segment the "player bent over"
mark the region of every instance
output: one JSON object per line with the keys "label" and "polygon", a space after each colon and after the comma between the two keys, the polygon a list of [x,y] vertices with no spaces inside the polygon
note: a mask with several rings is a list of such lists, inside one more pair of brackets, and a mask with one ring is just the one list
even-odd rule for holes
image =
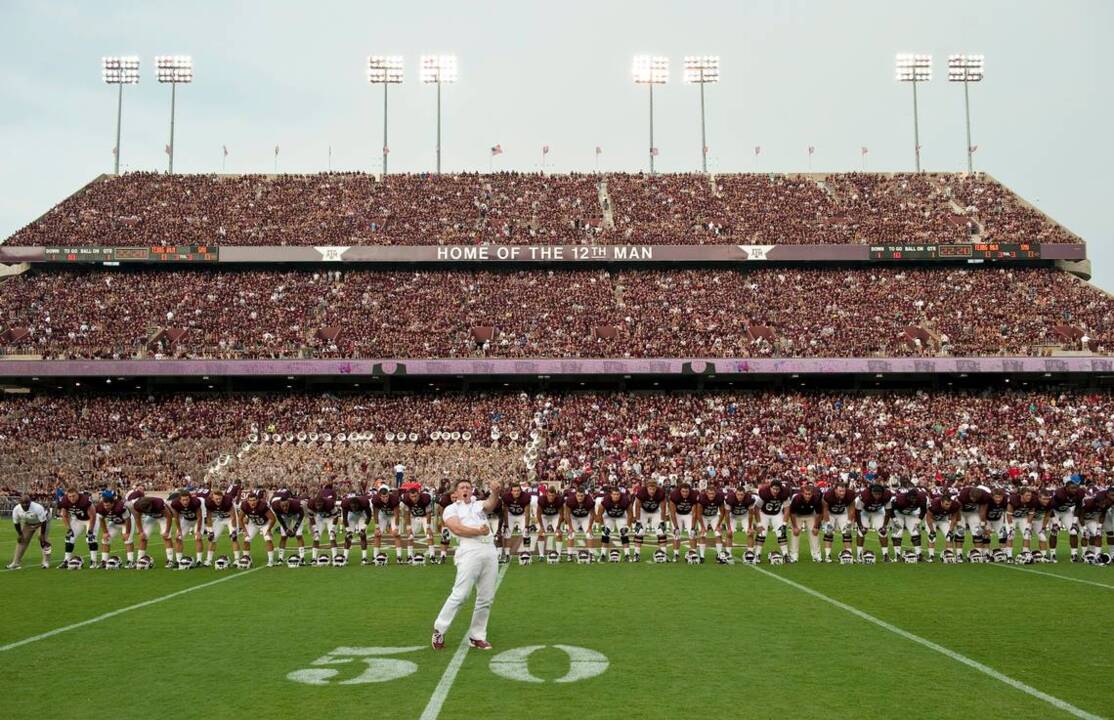
{"label": "player bent over", "polygon": [[271,501],[270,505],[279,533],[279,547],[277,553],[278,564],[285,564],[285,556],[288,539],[295,538],[299,562],[305,565],[305,545],[303,525],[305,518],[305,512],[300,499],[291,497],[289,491],[280,490]]}
{"label": "player bent over", "polygon": [[432,560],[434,549],[432,526],[430,522],[433,511],[433,497],[427,492],[423,491],[418,483],[414,483],[401,498],[404,525],[407,529],[406,536],[407,549],[411,557],[419,553],[414,542],[421,536],[425,541],[427,560]]}
{"label": "player bent over", "polygon": [[208,566],[213,563],[216,546],[223,534],[228,534],[233,550],[234,559],[238,561],[242,554],[234,498],[217,486],[204,499],[205,514],[203,514],[204,534],[208,541],[208,548],[204,565]]}
{"label": "player bent over", "polygon": [[755,561],[759,563],[768,531],[773,530],[782,556],[787,554],[787,506],[789,499],[789,492],[780,479],[776,479],[760,486],[757,491],[758,503],[758,520]]}
{"label": "player bent over", "polygon": [[832,550],[835,534],[840,533],[844,552],[853,552],[854,544],[854,533],[857,526],[855,518],[855,496],[849,489],[846,481],[839,481],[832,487],[826,490],[823,495],[823,511],[821,520],[823,531],[824,553],[824,562],[832,563]]}
{"label": "player bent over", "polygon": [[274,547],[271,533],[276,521],[275,515],[268,505],[264,498],[264,490],[255,490],[250,492],[240,504],[239,511],[239,522],[242,532],[243,551],[250,559],[251,555],[251,542],[258,535],[263,537],[267,554],[267,567],[274,567]]}
{"label": "player bent over", "polygon": [[698,521],[697,540],[700,562],[704,562],[707,546],[707,537],[710,533],[713,540],[716,556],[719,557],[723,550],[724,496],[715,487],[707,487],[699,496],[697,517]]}
{"label": "player bent over", "polygon": [[696,523],[695,515],[698,496],[689,483],[685,482],[670,492],[669,507],[669,513],[673,531],[673,562],[678,562],[680,555],[680,541],[682,532],[688,534],[690,549],[695,551],[696,541],[695,527]]}
{"label": "player bent over", "polygon": [[1082,501],[1082,492],[1080,486],[1082,479],[1080,475],[1073,475],[1068,482],[1054,491],[1052,498],[1052,511],[1051,526],[1049,530],[1049,543],[1052,563],[1057,561],[1056,551],[1059,533],[1065,529],[1069,534],[1070,553],[1072,562],[1079,562],[1078,547],[1080,530],[1077,519],[1077,513]]}
{"label": "player bent over", "polygon": [[66,529],[64,558],[58,567],[65,569],[67,561],[73,556],[77,537],[84,537],[90,557],[90,567],[96,567],[98,546],[96,532],[96,512],[90,497],[78,491],[76,487],[69,486],[59,503],[63,525]]}
{"label": "player bent over", "polygon": [[[503,508],[503,536],[504,544],[502,550],[503,562],[507,561],[512,554],[516,555],[522,545],[528,553],[530,544],[530,528],[532,524],[532,497],[524,492],[520,485],[512,485],[508,491],[504,492],[501,499]],[[513,537],[516,532],[519,538],[514,542]]]}
{"label": "player bent over", "polygon": [[951,551],[957,558],[962,548],[956,537],[960,520],[960,504],[951,494],[944,494],[936,497],[929,503],[925,519],[925,526],[929,543],[928,548],[928,562],[933,562],[935,557],[938,532],[944,530],[945,550]]}
{"label": "player bent over", "polygon": [[358,534],[361,552],[361,564],[366,566],[370,564],[367,554],[368,545],[367,530],[372,521],[372,514],[371,499],[365,494],[353,494],[348,495],[342,502],[342,512],[341,519],[344,536],[344,558],[347,563],[354,534]]}
{"label": "player bent over", "polygon": [[724,503],[726,510],[724,521],[726,532],[726,551],[730,556],[735,543],[736,533],[745,539],[747,552],[754,554],[754,543],[753,520],[756,512],[757,498],[740,485],[733,490],[727,491]]}
{"label": "player bent over", "polygon": [[813,563],[821,563],[820,544],[820,522],[823,515],[823,498],[812,483],[806,483],[792,497],[787,507],[789,524],[791,531],[789,539],[789,561],[793,563],[798,562],[799,554],[800,534],[807,534]]}
{"label": "player bent over", "polygon": [[552,485],[546,485],[537,499],[536,516],[535,521],[538,527],[537,550],[539,558],[544,558],[548,552],[555,551],[559,557],[564,554],[564,544],[562,540],[562,525],[565,503],[563,498]]}
{"label": "player bent over", "polygon": [[668,498],[664,489],[660,487],[656,476],[650,476],[643,487],[639,489],[634,499],[634,554],[636,559],[641,558],[641,551],[645,533],[650,532],[657,533],[657,549],[663,551],[667,539],[665,516]]}
{"label": "player bent over", "polygon": [[133,529],[139,529],[139,556],[145,556],[149,539],[153,531],[157,529],[163,541],[166,557],[166,568],[175,568],[175,546],[171,538],[170,532],[173,519],[171,511],[163,499],[150,496],[142,496],[133,501]]}
{"label": "player bent over", "polygon": [[112,490],[104,490],[101,495],[101,499],[96,508],[96,515],[99,521],[99,527],[101,534],[101,560],[100,567],[106,567],[111,553],[111,543],[118,538],[122,538],[126,552],[126,561],[125,568],[135,568],[135,556],[132,538],[132,517],[124,502]]}
{"label": "player bent over", "polygon": [[384,532],[390,536],[393,542],[396,559],[396,563],[402,564],[402,549],[400,531],[400,498],[397,492],[393,492],[385,485],[381,485],[372,498],[372,502],[376,517],[376,525],[373,542],[376,557],[382,554],[381,545]]}
{"label": "player bent over", "polygon": [[1084,555],[1096,558],[1102,551],[1103,526],[1108,510],[1114,502],[1114,488],[1108,489],[1099,488],[1095,493],[1085,496],[1081,503],[1079,514],[1084,546]]}
{"label": "player bent over", "polygon": [[309,514],[312,543],[312,560],[316,561],[319,555],[322,538],[326,539],[329,544],[329,556],[334,559],[338,554],[336,535],[341,513],[340,508],[333,495],[320,493],[306,503]]}
{"label": "player bent over", "polygon": [[855,502],[858,536],[856,559],[861,561],[865,542],[868,533],[873,530],[877,533],[881,549],[881,555],[884,562],[888,562],[890,558],[888,554],[888,529],[893,493],[879,483],[874,483],[858,494]]}
{"label": "player bent over", "polygon": [[39,533],[39,542],[42,553],[42,568],[46,569],[50,567],[51,546],[48,540],[50,519],[50,511],[40,504],[31,500],[29,495],[25,494],[20,497],[20,501],[13,509],[11,517],[17,534],[17,546],[11,563],[7,565],[7,569],[12,570],[19,569],[25,552],[36,533]]}
{"label": "player bent over", "polygon": [[961,488],[956,499],[960,506],[960,520],[954,532],[957,547],[957,559],[962,553],[965,538],[969,532],[972,538],[972,546],[981,552],[988,541],[986,537],[986,512],[990,497],[989,487],[972,485]]}
{"label": "player bent over", "polygon": [[169,501],[168,505],[174,516],[177,529],[175,535],[175,548],[179,558],[183,558],[183,548],[185,537],[193,535],[195,543],[195,556],[200,560],[203,551],[202,540],[202,504],[200,498],[192,496],[189,491],[185,489],[172,493],[168,497]]}
{"label": "player bent over", "polygon": [[902,551],[903,537],[905,533],[909,534],[916,560],[920,562],[922,555],[922,543],[921,526],[922,520],[927,512],[928,502],[927,493],[917,488],[906,488],[898,493],[893,499],[891,515],[892,519],[891,532],[891,545],[894,560],[903,560]]}
{"label": "player bent over", "polygon": [[452,537],[451,533],[444,524],[444,511],[454,502],[451,492],[446,491],[439,496],[434,506],[435,518],[435,523],[434,532],[440,534],[440,559],[443,564],[446,560]]}
{"label": "player bent over", "polygon": [[1033,519],[1036,513],[1037,503],[1035,494],[1031,488],[1023,487],[1017,492],[1011,493],[1008,498],[1007,513],[1009,520],[1009,541],[1007,545],[1007,554],[1012,558],[1016,536],[1021,538],[1021,552],[1031,552],[1031,546],[1033,535]]}
{"label": "player bent over", "polygon": [[1009,498],[1004,488],[997,486],[991,489],[990,497],[986,506],[986,531],[984,539],[984,552],[988,553],[992,552],[991,541],[996,537],[999,549],[1007,552],[1012,557],[1012,549],[1010,541],[1010,524],[1008,520],[1008,512]]}
{"label": "player bent over", "polygon": [[601,501],[597,516],[597,521],[602,527],[600,539],[601,548],[599,558],[602,562],[607,560],[613,535],[617,535],[622,546],[623,556],[628,562],[631,558],[630,529],[633,525],[633,509],[629,495],[623,492],[617,487],[611,486]]}
{"label": "player bent over", "polygon": [[573,560],[576,547],[576,534],[580,532],[584,541],[583,549],[590,553],[593,546],[591,531],[595,515],[595,498],[578,486],[575,490],[565,496],[565,517],[566,537],[568,552],[568,560]]}

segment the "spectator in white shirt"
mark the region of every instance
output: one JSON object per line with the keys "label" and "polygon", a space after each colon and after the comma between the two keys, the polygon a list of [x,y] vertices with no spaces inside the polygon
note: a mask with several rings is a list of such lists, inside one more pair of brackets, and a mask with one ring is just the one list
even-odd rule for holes
{"label": "spectator in white shirt", "polygon": [[42,568],[49,568],[49,556],[51,547],[48,540],[50,513],[43,505],[32,501],[29,495],[23,495],[19,503],[13,510],[12,518],[18,537],[16,551],[12,562],[8,565],[8,569],[19,569],[25,552],[36,532],[40,535],[39,540],[43,555],[42,562]]}

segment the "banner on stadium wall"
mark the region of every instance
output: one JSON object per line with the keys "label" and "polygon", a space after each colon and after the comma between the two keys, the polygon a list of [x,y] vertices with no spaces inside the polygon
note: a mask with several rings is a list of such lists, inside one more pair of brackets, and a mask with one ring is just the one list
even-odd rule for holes
{"label": "banner on stadium wall", "polygon": [[1045,357],[995,357],[957,358],[741,358],[555,359],[475,359],[409,360],[403,359],[229,360],[0,360],[0,377],[223,376],[397,376],[620,375],[809,375],[842,374],[910,375],[1002,373],[1114,373],[1114,357],[1099,356]]}

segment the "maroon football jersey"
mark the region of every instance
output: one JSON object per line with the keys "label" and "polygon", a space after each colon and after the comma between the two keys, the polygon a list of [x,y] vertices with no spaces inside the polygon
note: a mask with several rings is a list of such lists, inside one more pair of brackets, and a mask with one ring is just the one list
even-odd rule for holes
{"label": "maroon football jersey", "polygon": [[138,498],[146,496],[144,490],[135,489],[136,490],[129,491],[125,497],[125,503],[131,503]]}
{"label": "maroon football jersey", "polygon": [[626,516],[631,503],[630,498],[628,494],[620,494],[619,500],[613,500],[612,496],[609,492],[603,498],[601,502],[601,507],[607,516],[613,518],[622,518]]}
{"label": "maroon football jersey", "polygon": [[992,495],[988,498],[987,505],[987,520],[996,521],[1001,519],[1005,515],[1009,503],[1009,499],[1007,495],[1003,494],[997,502]]}
{"label": "maroon football jersey", "polygon": [[400,499],[397,493],[391,492],[385,496],[379,493],[372,496],[372,504],[376,511],[389,515],[393,514],[400,504]]}
{"label": "maroon football jersey", "polygon": [[[271,502],[271,506],[274,513],[280,517],[304,517],[305,512],[301,501],[296,498],[290,498],[284,501],[276,498]],[[282,510],[283,502],[286,502],[286,510]]]}
{"label": "maroon football jersey", "polygon": [[1027,518],[1030,514],[1038,509],[1038,502],[1036,493],[1031,494],[1028,502],[1023,501],[1019,493],[1014,493],[1009,496],[1008,500],[1009,512],[1013,518]]}
{"label": "maroon football jersey", "polygon": [[249,505],[249,500],[246,499],[241,502],[240,507],[241,512],[253,523],[259,525],[265,525],[268,521],[267,513],[268,509],[267,503],[261,500],[257,500],[254,508]]}
{"label": "maroon football jersey", "polygon": [[648,513],[652,513],[658,511],[667,498],[665,490],[659,486],[654,493],[651,493],[647,487],[640,488],[636,496],[640,504],[641,510]]}
{"label": "maroon football jersey", "polygon": [[872,513],[883,511],[893,499],[893,494],[889,489],[885,489],[880,497],[876,498],[869,488],[864,488],[858,495],[858,501],[861,503],[863,512]]}
{"label": "maroon football jersey", "polygon": [[1083,500],[1080,507],[1080,518],[1086,520],[1101,520],[1105,515],[1106,511],[1109,506],[1106,501],[1106,497],[1105,493],[1086,496]]}
{"label": "maroon football jersey", "polygon": [[[933,499],[929,506],[929,510],[935,519],[939,519],[952,516],[958,513],[960,509],[958,501],[949,496],[942,496]],[[943,502],[948,501],[949,505],[945,508]]]}
{"label": "maroon football jersey", "polygon": [[754,495],[748,492],[744,493],[742,498],[740,499],[735,492],[730,492],[725,496],[725,501],[732,516],[744,516],[748,514],[751,507],[753,507],[757,501]]}
{"label": "maroon football jersey", "polygon": [[516,498],[511,491],[507,491],[502,495],[501,500],[509,515],[520,516],[525,514],[530,504],[530,495],[524,492],[520,492]]}
{"label": "maroon football jersey", "polygon": [[819,492],[813,491],[811,497],[806,499],[803,494],[799,492],[794,494],[789,503],[789,510],[791,514],[799,516],[805,516],[822,513],[823,505],[823,501]]}
{"label": "maroon football jersey", "polygon": [[346,498],[342,501],[342,507],[347,513],[354,514],[363,514],[370,519],[371,513],[371,499],[366,495],[353,495]]}
{"label": "maroon football jersey", "polygon": [[979,512],[981,507],[988,504],[990,497],[990,493],[973,486],[966,486],[961,488],[957,497],[961,511],[966,513]]}
{"label": "maroon football jersey", "polygon": [[420,492],[417,498],[412,498],[408,492],[402,496],[401,501],[409,510],[412,517],[424,517],[430,514],[432,502],[432,498],[428,492]]}
{"label": "maroon football jersey", "polygon": [[827,490],[823,495],[823,501],[827,504],[829,513],[838,515],[846,513],[848,509],[854,502],[855,496],[850,490],[845,489],[842,498],[837,496],[835,488],[833,488]]}
{"label": "maroon football jersey", "polygon": [[71,502],[67,496],[63,496],[62,500],[59,503],[59,508],[67,511],[72,519],[86,521],[90,519],[91,513],[96,513],[92,506],[92,502],[88,496],[84,494],[79,494],[77,500]]}
{"label": "maroon football jersey", "polygon": [[177,514],[182,521],[194,522],[199,518],[201,510],[201,500],[196,497],[191,497],[181,496],[170,502],[171,510]]}
{"label": "maroon football jersey", "polygon": [[582,500],[577,500],[575,493],[571,493],[565,496],[565,505],[569,510],[571,517],[588,517],[594,512],[595,504],[593,496],[589,493],[584,493]]}
{"label": "maroon football jersey", "polygon": [[1066,487],[1060,487],[1053,493],[1052,502],[1052,508],[1058,512],[1066,512],[1073,509],[1078,510],[1081,504],[1081,493],[1074,490],[1070,490]]}
{"label": "maroon football jersey", "polygon": [[164,516],[166,508],[166,504],[163,499],[156,497],[150,498],[148,509],[143,514],[152,517],[160,517]]}
{"label": "maroon football jersey", "polygon": [[437,502],[438,506],[443,510],[454,502],[451,493],[445,492],[438,497]]}
{"label": "maroon football jersey", "polygon": [[208,514],[222,519],[226,519],[230,517],[234,508],[234,499],[227,493],[222,496],[220,503],[217,503],[211,495],[205,498],[205,507]]}
{"label": "maroon football jersey", "polygon": [[698,493],[694,490],[690,490],[687,497],[682,496],[681,489],[677,488],[672,491],[670,495],[670,500],[673,505],[677,515],[687,515],[693,512],[693,510],[698,500]]}
{"label": "maroon football jersey", "polygon": [[912,494],[905,492],[901,492],[896,495],[893,500],[893,509],[895,513],[908,516],[915,515],[923,517],[927,509],[928,501],[927,494],[921,490],[917,490]]}
{"label": "maroon football jersey", "polygon": [[724,498],[721,492],[716,491],[710,499],[706,492],[700,492],[699,503],[701,515],[706,518],[711,518],[718,517],[724,502]]}
{"label": "maroon football jersey", "polygon": [[761,512],[768,515],[775,515],[781,513],[784,505],[789,499],[789,489],[783,485],[777,495],[774,494],[774,490],[770,484],[763,484],[758,489],[757,494],[759,499]]}
{"label": "maroon football jersey", "polygon": [[96,507],[96,513],[104,518],[108,522],[117,525],[123,525],[127,523],[128,512],[123,501],[117,500],[112,505],[105,507],[104,503],[98,503]]}
{"label": "maroon football jersey", "polygon": [[540,513],[544,516],[558,516],[565,504],[564,500],[560,494],[554,494],[552,501],[547,494],[543,494],[538,497],[538,506]]}

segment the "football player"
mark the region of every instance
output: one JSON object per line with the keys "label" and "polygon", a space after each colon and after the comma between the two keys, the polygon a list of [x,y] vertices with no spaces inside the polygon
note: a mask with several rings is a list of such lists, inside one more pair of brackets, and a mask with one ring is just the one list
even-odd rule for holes
{"label": "football player", "polygon": [[301,500],[292,496],[288,490],[279,490],[271,501],[271,509],[276,521],[279,531],[278,564],[285,564],[285,555],[288,539],[293,537],[296,541],[299,562],[305,564],[305,546],[303,526],[306,514]]}
{"label": "football player", "polygon": [[132,521],[131,514],[126,507],[124,502],[111,490],[106,490],[101,493],[101,498],[96,507],[96,513],[100,522],[101,538],[101,567],[106,567],[108,558],[111,552],[111,544],[114,539],[122,537],[126,552],[126,568],[134,568],[135,562],[135,556],[132,538]]}
{"label": "football player", "polygon": [[724,496],[718,489],[710,485],[699,495],[697,517],[698,528],[697,529],[699,560],[704,563],[707,546],[707,534],[712,534],[716,556],[720,555],[723,550],[723,535],[722,528],[725,523],[724,512]]}
{"label": "football player", "polygon": [[334,495],[323,491],[311,499],[306,506],[309,513],[310,527],[312,542],[312,560],[316,561],[321,549],[320,545],[323,538],[328,540],[330,557],[335,558],[338,553],[338,547],[336,539],[337,526],[340,518],[341,512]]}
{"label": "football player", "polygon": [[381,554],[381,543],[384,532],[388,533],[393,542],[397,564],[402,562],[401,536],[399,531],[400,511],[400,497],[396,492],[392,492],[388,486],[382,484],[372,498],[372,502],[376,517],[376,526],[374,536],[374,549],[376,557]]}
{"label": "football player", "polygon": [[600,539],[601,548],[599,558],[606,561],[613,533],[619,536],[624,558],[631,559],[630,529],[633,525],[633,509],[629,495],[622,492],[618,486],[611,486],[600,501],[597,521],[602,527]]}
{"label": "football player", "polygon": [[972,536],[973,547],[981,549],[986,531],[986,511],[990,496],[989,489],[983,486],[969,485],[961,488],[956,499],[960,506],[960,522],[954,533],[958,548],[957,554],[963,550],[965,536],[969,531]]}
{"label": "football player", "polygon": [[791,532],[789,539],[789,562],[794,563],[798,561],[799,545],[801,533],[807,533],[813,562],[817,563],[821,562],[820,547],[820,527],[824,509],[822,497],[813,484],[809,482],[802,485],[798,491],[791,498],[787,506],[788,522]]}
{"label": "football player", "polygon": [[210,566],[214,560],[215,548],[221,536],[227,532],[233,549],[234,559],[239,560],[241,553],[235,504],[234,498],[219,487],[214,487],[205,497],[203,502],[205,511],[204,518],[205,535],[208,540],[208,548],[205,561],[205,566]]}
{"label": "football player", "polygon": [[368,495],[352,493],[346,496],[342,502],[342,511],[341,520],[345,538],[344,555],[346,562],[349,555],[354,532],[358,534],[361,551],[361,564],[367,566],[370,562],[367,556],[368,543],[367,530],[372,521],[372,513],[371,500]]}
{"label": "football player", "polygon": [[94,568],[97,564],[98,545],[96,531],[96,511],[90,497],[80,491],[74,486],[69,486],[58,504],[63,525],[66,529],[64,558],[57,567],[62,569],[66,568],[67,561],[73,556],[76,540],[79,536],[85,540],[90,557],[90,566]]}
{"label": "football player", "polygon": [[937,535],[939,529],[943,527],[945,535],[945,549],[951,550],[958,557],[961,545],[957,543],[956,536],[960,520],[960,505],[956,498],[946,492],[936,496],[929,504],[925,518],[925,525],[929,543],[928,548],[928,559],[931,563],[935,557]]}
{"label": "football player", "polygon": [[[444,526],[443,517],[445,509],[455,502],[450,491],[446,490],[440,494],[435,505],[434,509],[436,521],[440,534],[440,558],[443,563],[446,560],[452,537],[451,532]],[[446,487],[452,487],[452,483],[446,483]]]}
{"label": "football player", "polygon": [[544,558],[547,552],[554,548],[560,557],[564,552],[564,544],[562,540],[562,522],[565,504],[564,499],[553,485],[546,485],[537,499],[536,522],[538,527],[537,550],[539,558]]}
{"label": "football player", "polygon": [[640,557],[645,532],[657,532],[657,546],[659,550],[664,549],[664,545],[667,539],[665,519],[667,495],[664,489],[660,487],[656,475],[651,475],[634,496],[634,552],[636,557]]}
{"label": "football player", "polygon": [[22,559],[32,539],[37,533],[42,554],[41,567],[47,570],[50,566],[50,555],[52,547],[48,540],[51,515],[50,511],[41,504],[33,501],[29,494],[23,494],[17,504],[13,507],[11,517],[17,537],[17,546],[11,563],[6,566],[8,570],[15,570],[20,568]]}
{"label": "football player", "polygon": [[986,506],[986,532],[983,539],[983,550],[988,554],[991,550],[991,539],[996,536],[998,540],[998,547],[1007,551],[1007,555],[1012,556],[1012,545],[1009,541],[1010,525],[1007,520],[1009,501],[1008,495],[1002,486],[994,486],[991,490],[990,496]]}
{"label": "football player", "polygon": [[824,532],[824,562],[832,563],[832,549],[835,533],[840,533],[842,538],[844,550],[851,551],[854,546],[854,532],[857,525],[855,517],[855,495],[850,490],[846,481],[840,481],[824,492],[823,497],[824,508],[821,521]]}
{"label": "football player", "polygon": [[566,536],[569,560],[573,559],[576,533],[581,533],[584,540],[584,548],[590,551],[593,547],[593,542],[591,536],[592,525],[595,514],[595,500],[591,494],[586,492],[583,487],[579,486],[565,496],[565,518]]}
{"label": "football player", "polygon": [[891,559],[888,554],[888,527],[890,523],[891,509],[893,496],[892,492],[876,481],[864,489],[857,495],[855,502],[858,537],[856,552],[856,559],[861,560],[867,534],[872,530],[876,531],[879,539],[883,561],[887,562]]}
{"label": "football player", "polygon": [[248,493],[247,497],[240,503],[239,512],[239,524],[243,531],[242,542],[243,551],[250,559],[251,555],[251,543],[257,534],[263,537],[267,554],[267,567],[275,566],[272,532],[276,519],[275,515],[265,500],[265,492],[261,490],[255,490]]}
{"label": "football player", "polygon": [[923,490],[909,486],[897,493],[892,502],[892,510],[891,543],[892,555],[895,560],[902,560],[902,551],[903,537],[906,532],[910,535],[911,542],[917,561],[920,561],[922,554],[922,544],[921,525],[928,508],[928,495]]}
{"label": "football player", "polygon": [[200,560],[203,551],[202,542],[202,504],[200,499],[193,496],[186,488],[172,493],[168,497],[168,505],[174,517],[177,529],[174,536],[176,552],[182,558],[184,541],[188,535],[193,535],[195,543],[195,556]]}
{"label": "football player", "polygon": [[753,518],[756,512],[757,499],[741,485],[727,492],[725,498],[726,551],[730,555],[735,544],[736,532],[745,538],[747,552],[754,553],[754,545]]}
{"label": "football player", "polygon": [[[504,542],[502,550],[504,561],[509,558],[511,553],[517,555],[520,545],[524,544],[528,552],[530,543],[530,535],[532,496],[524,492],[520,485],[515,484],[502,494],[501,501],[503,508],[503,534]],[[517,542],[511,539],[517,530],[519,536]]]}
{"label": "football player", "polygon": [[1096,556],[1102,552],[1103,525],[1108,510],[1114,500],[1114,489],[1098,488],[1093,492],[1086,495],[1080,503],[1079,515],[1084,545],[1084,554],[1091,553]]}
{"label": "football player", "polygon": [[697,494],[688,482],[682,482],[679,486],[673,489],[669,498],[669,516],[673,531],[673,562],[679,561],[680,555],[680,541],[682,532],[688,534],[690,549],[695,550],[696,541],[695,532],[695,519],[694,515],[698,499]]}
{"label": "football player", "polygon": [[758,501],[758,523],[756,541],[756,560],[760,561],[768,530],[774,531],[781,555],[785,556],[788,552],[787,543],[787,504],[790,498],[791,488],[786,487],[781,480],[775,478],[768,483],[759,486],[757,491]]}
{"label": "football player", "polygon": [[1057,561],[1057,544],[1059,532],[1066,529],[1069,534],[1070,553],[1072,562],[1082,561],[1078,554],[1079,530],[1077,518],[1077,512],[1082,502],[1082,493],[1081,489],[1082,477],[1074,474],[1066,483],[1053,492],[1052,502],[1051,526],[1049,530],[1049,544],[1052,563]]}
{"label": "football player", "polygon": [[432,560],[434,548],[431,520],[433,501],[431,494],[423,491],[418,483],[412,483],[401,497],[402,509],[404,525],[407,529],[407,548],[411,556],[418,553],[415,543],[420,534],[425,539],[427,560]]}
{"label": "football player", "polygon": [[142,496],[133,500],[133,528],[139,529],[139,556],[146,555],[147,544],[152,531],[157,528],[163,540],[166,557],[166,568],[176,567],[175,560],[175,544],[171,541],[170,531],[173,519],[172,513],[164,500],[156,497]]}
{"label": "football player", "polygon": [[1033,535],[1033,520],[1036,514],[1037,506],[1036,495],[1030,487],[1023,487],[1008,496],[1007,510],[1010,520],[1009,536],[1010,540],[1007,544],[1007,553],[1011,558],[1013,554],[1014,536],[1020,536],[1022,551],[1031,551],[1031,543]]}

